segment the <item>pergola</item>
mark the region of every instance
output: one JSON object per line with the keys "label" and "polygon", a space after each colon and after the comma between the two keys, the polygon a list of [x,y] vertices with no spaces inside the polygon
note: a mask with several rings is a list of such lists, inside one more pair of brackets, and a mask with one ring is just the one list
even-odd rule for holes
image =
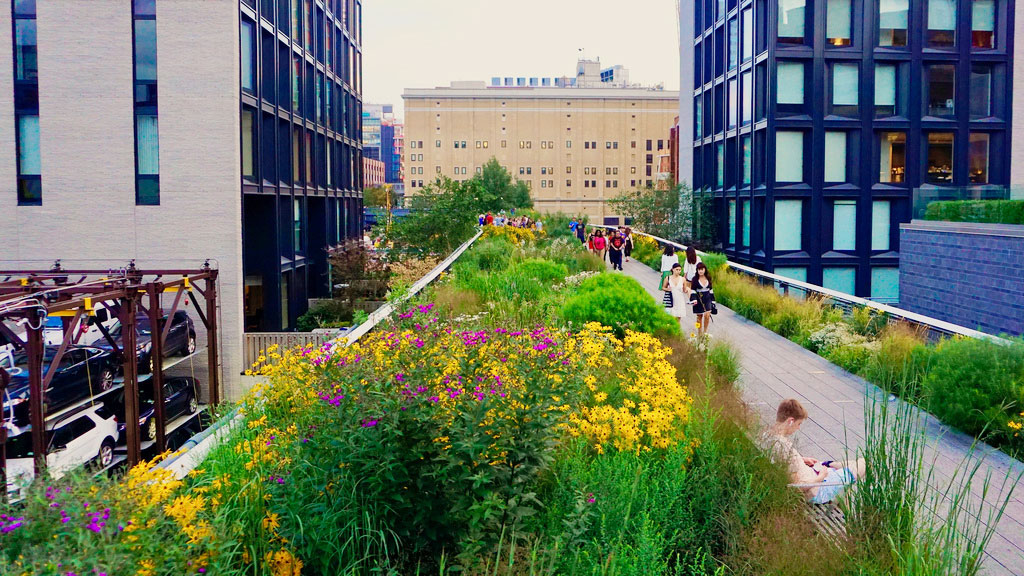
{"label": "pergola", "polygon": [[[94,321],[98,311],[105,309],[107,315],[118,319],[122,327],[134,327],[140,315],[148,316],[151,332],[152,376],[141,380],[144,385],[151,382],[157,445],[162,450],[166,445],[166,422],[164,410],[164,376],[163,355],[172,319],[187,296],[207,333],[208,397],[211,404],[219,403],[217,313],[217,271],[207,262],[197,269],[138,269],[133,261],[118,269],[64,269],[58,260],[49,270],[0,269],[0,332],[15,348],[27,354],[29,390],[28,409],[35,469],[37,474],[46,467],[46,424],[53,419],[98,401],[94,396],[51,414],[46,413],[44,394],[68,348],[78,343],[83,331],[77,329],[83,321],[89,321],[97,327],[122,367],[125,407],[127,462],[130,467],[141,460],[141,442],[139,425],[139,387],[137,336],[135,329],[121,329],[119,342],[102,322]],[[63,337],[44,371],[44,325],[47,317],[61,317]],[[0,425],[0,480],[6,487],[6,427]],[[0,421],[5,415],[3,389],[9,381],[9,375],[0,368]],[[5,324],[4,320],[22,321],[27,331],[21,336]],[[162,307],[162,295],[175,293],[169,310]]]}

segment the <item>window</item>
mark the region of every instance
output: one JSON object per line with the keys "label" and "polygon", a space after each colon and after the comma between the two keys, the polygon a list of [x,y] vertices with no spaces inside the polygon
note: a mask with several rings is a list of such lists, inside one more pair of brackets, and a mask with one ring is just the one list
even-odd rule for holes
{"label": "window", "polygon": [[20,115],[17,119],[18,192],[18,205],[41,205],[41,176],[39,115]]}
{"label": "window", "polygon": [[301,91],[300,93],[301,83],[302,65],[300,57],[297,55],[293,55],[293,64],[291,72],[292,78],[292,110],[297,114],[301,114],[301,109],[300,105],[301,101]]}
{"label": "window", "polygon": [[971,119],[980,119],[992,116],[991,95],[992,97],[992,67],[987,65],[972,65],[971,69],[970,86],[970,102],[969,106]]}
{"label": "window", "polygon": [[890,302],[899,302],[899,268],[895,267],[874,267],[871,272],[871,282],[870,297],[873,299]]}
{"label": "window", "polygon": [[926,174],[924,178],[925,182],[939,184],[950,184],[954,181],[953,160],[954,133],[933,132],[928,134]]}
{"label": "window", "polygon": [[295,252],[299,253],[303,252],[302,219],[302,201],[297,198],[293,200],[294,207],[293,212],[294,224],[293,228],[294,232],[294,246]]}
{"label": "window", "polygon": [[752,58],[754,49],[753,42],[754,25],[753,22],[753,10],[749,7],[742,11],[742,57],[745,62]]}
{"label": "window", "polygon": [[572,147],[572,143],[569,139],[565,142],[565,146],[567,149]]}
{"label": "window", "polygon": [[745,186],[751,184],[752,162],[752,144],[750,136],[744,136],[742,139],[742,160],[743,164],[742,169],[742,182]]}
{"label": "window", "polygon": [[825,137],[824,180],[826,183],[847,182],[847,133],[839,131],[826,131]]}
{"label": "window", "polygon": [[995,0],[972,0],[971,4],[972,10],[971,23],[972,37],[972,48],[985,49],[992,49],[996,47],[995,38]]}
{"label": "window", "polygon": [[890,217],[890,201],[874,201],[872,204],[872,231],[871,250],[876,251],[888,251],[890,248],[890,230],[891,226]]}
{"label": "window", "polygon": [[255,180],[255,158],[253,145],[254,131],[253,112],[247,109],[242,111],[241,120],[241,136],[242,174],[243,178],[250,180]]}
{"label": "window", "polygon": [[804,181],[803,158],[804,147],[803,142],[803,133],[798,131],[781,131],[776,131],[776,182],[800,182]]}
{"label": "window", "polygon": [[566,174],[571,174],[572,170],[572,167],[568,165],[566,167]]}
{"label": "window", "polygon": [[989,183],[989,165],[990,135],[986,133],[970,133],[969,138],[969,144],[968,173],[969,179],[972,184],[985,184]]}
{"label": "window", "polygon": [[837,200],[833,202],[833,234],[832,249],[837,251],[844,250],[852,251],[856,249],[856,210],[857,208],[855,200]]}
{"label": "window", "polygon": [[729,200],[728,205],[728,225],[729,229],[728,238],[728,245],[736,245],[737,221],[737,204],[735,200]]}
{"label": "window", "polygon": [[946,117],[954,116],[955,80],[955,66],[950,64],[941,65],[931,65],[926,67],[927,114],[931,116]]}
{"label": "window", "polygon": [[827,0],[826,19],[826,41],[833,46],[848,46],[852,44],[851,25],[851,0]]}
{"label": "window", "polygon": [[572,182],[571,179],[567,179],[566,182],[566,187],[571,187]]}
{"label": "window", "polygon": [[856,116],[858,112],[859,86],[858,84],[859,68],[857,64],[833,64],[832,69],[832,105],[831,112],[836,115],[851,116]]}
{"label": "window", "polygon": [[441,146],[441,140],[436,140],[435,142],[435,146],[436,148],[440,148]]}
{"label": "window", "polygon": [[822,284],[824,288],[847,294],[855,294],[856,274],[856,268],[852,267],[825,267],[823,270],[823,279]]}
{"label": "window", "polygon": [[801,62],[789,62],[779,61],[777,67],[778,82],[777,97],[777,104],[784,104],[802,105],[804,102],[804,91],[805,81],[804,77],[805,69],[805,65]]}
{"label": "window", "polygon": [[951,47],[955,45],[955,34],[957,17],[956,10],[957,0],[927,0],[927,30],[925,34],[925,45],[931,47]]}
{"label": "window", "polygon": [[[157,111],[157,48],[155,11],[148,9],[151,2],[135,0],[133,4],[134,30],[133,36],[135,111],[135,131],[136,205],[159,205],[159,135]],[[252,26],[249,30],[249,91],[255,91],[255,82],[252,77]],[[248,130],[252,131],[251,117]],[[243,90],[246,81],[243,76]],[[243,73],[245,63],[243,55]]]}
{"label": "window", "polygon": [[774,204],[775,210],[775,251],[797,251],[802,249],[802,220],[803,200],[776,200]]}
{"label": "window", "polygon": [[896,65],[877,65],[875,68],[875,117],[887,117],[897,115],[897,69]]}
{"label": "window", "polygon": [[720,143],[716,145],[716,185],[720,188],[724,186],[725,172],[725,159],[724,144]]}
{"label": "window", "polygon": [[482,147],[482,141],[476,141],[476,149],[481,149]]}
{"label": "window", "polygon": [[806,0],[778,0],[778,39],[780,43],[795,44],[803,44],[805,41],[805,18]]}
{"label": "window", "polygon": [[798,281],[803,282],[807,282],[807,270],[803,267],[776,267],[774,270],[774,274]]}
{"label": "window", "polygon": [[728,68],[731,70],[737,67],[739,60],[739,41],[738,20],[734,18],[728,21],[728,40],[729,44],[728,51]]}
{"label": "window", "polygon": [[254,52],[254,27],[252,23],[242,18],[241,23],[240,51],[241,53],[241,86],[243,91],[255,93]]}
{"label": "window", "polygon": [[738,110],[738,83],[736,78],[731,78],[728,83],[728,128],[734,128],[737,126],[739,113]]}
{"label": "window", "polygon": [[742,75],[742,95],[741,114],[742,124],[747,125],[751,123],[753,118],[753,97],[752,74],[749,70]]}
{"label": "window", "polygon": [[905,183],[906,171],[906,134],[902,132],[883,132],[879,134],[880,148],[880,183]]}
{"label": "window", "polygon": [[751,206],[750,200],[744,200],[741,202],[742,214],[742,246],[750,248]]}
{"label": "window", "polygon": [[902,47],[907,46],[908,36],[907,32],[908,24],[909,0],[879,0],[879,46]]}
{"label": "window", "polygon": [[37,80],[38,76],[37,43],[36,22],[35,18],[16,18],[14,22],[15,50],[15,80]]}

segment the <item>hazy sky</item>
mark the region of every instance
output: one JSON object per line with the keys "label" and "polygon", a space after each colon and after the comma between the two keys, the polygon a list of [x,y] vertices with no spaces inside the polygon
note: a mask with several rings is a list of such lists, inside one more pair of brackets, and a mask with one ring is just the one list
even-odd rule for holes
{"label": "hazy sky", "polygon": [[453,80],[480,80],[488,82],[492,76],[552,77],[573,76],[580,47],[589,58],[600,57],[603,66],[621,64],[630,70],[630,81],[648,84],[664,83],[666,90],[679,89],[677,30],[675,0],[363,0],[364,102],[377,104],[392,103],[400,113],[403,89],[446,86]]}

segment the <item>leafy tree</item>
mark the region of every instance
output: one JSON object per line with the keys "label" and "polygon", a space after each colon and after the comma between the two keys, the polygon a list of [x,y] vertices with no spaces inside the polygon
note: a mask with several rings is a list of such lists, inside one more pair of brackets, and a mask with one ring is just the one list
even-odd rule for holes
{"label": "leafy tree", "polygon": [[368,207],[383,207],[387,205],[387,197],[389,193],[385,187],[373,187],[365,189],[363,193],[364,205]]}
{"label": "leafy tree", "polygon": [[525,182],[513,179],[512,175],[493,157],[482,167],[481,173],[473,178],[481,184],[481,194],[478,206],[478,212],[497,212],[503,210],[526,208],[532,207],[532,201],[530,197],[529,190]]}
{"label": "leafy tree", "polygon": [[680,240],[684,243],[707,247],[714,243],[715,226],[709,196],[705,194],[695,193],[685,184],[679,183],[672,186],[667,190],[659,190],[649,187],[625,192],[608,201],[614,210],[632,220],[632,225],[641,231],[672,240]]}
{"label": "leafy tree", "polygon": [[479,214],[489,212],[495,213],[504,210],[527,208],[532,206],[528,188],[525,182],[514,180],[508,171],[493,158],[482,167],[481,174],[463,182],[443,178],[421,189],[414,195],[407,196],[406,202],[410,209],[408,216],[396,221],[388,238],[402,251],[424,254],[447,255],[472,235]]}
{"label": "leafy tree", "polygon": [[477,221],[482,186],[476,178],[460,183],[446,177],[423,188],[415,195],[407,197],[410,212],[408,216],[396,221],[392,228],[389,238],[399,248],[405,251],[422,254],[449,254],[472,235]]}

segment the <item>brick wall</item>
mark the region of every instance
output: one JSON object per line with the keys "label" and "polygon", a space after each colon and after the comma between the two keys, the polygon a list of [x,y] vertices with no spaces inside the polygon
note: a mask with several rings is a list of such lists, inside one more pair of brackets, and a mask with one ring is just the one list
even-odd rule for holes
{"label": "brick wall", "polygon": [[1024,226],[916,221],[900,226],[900,308],[989,333],[1019,335],[1024,334]]}

